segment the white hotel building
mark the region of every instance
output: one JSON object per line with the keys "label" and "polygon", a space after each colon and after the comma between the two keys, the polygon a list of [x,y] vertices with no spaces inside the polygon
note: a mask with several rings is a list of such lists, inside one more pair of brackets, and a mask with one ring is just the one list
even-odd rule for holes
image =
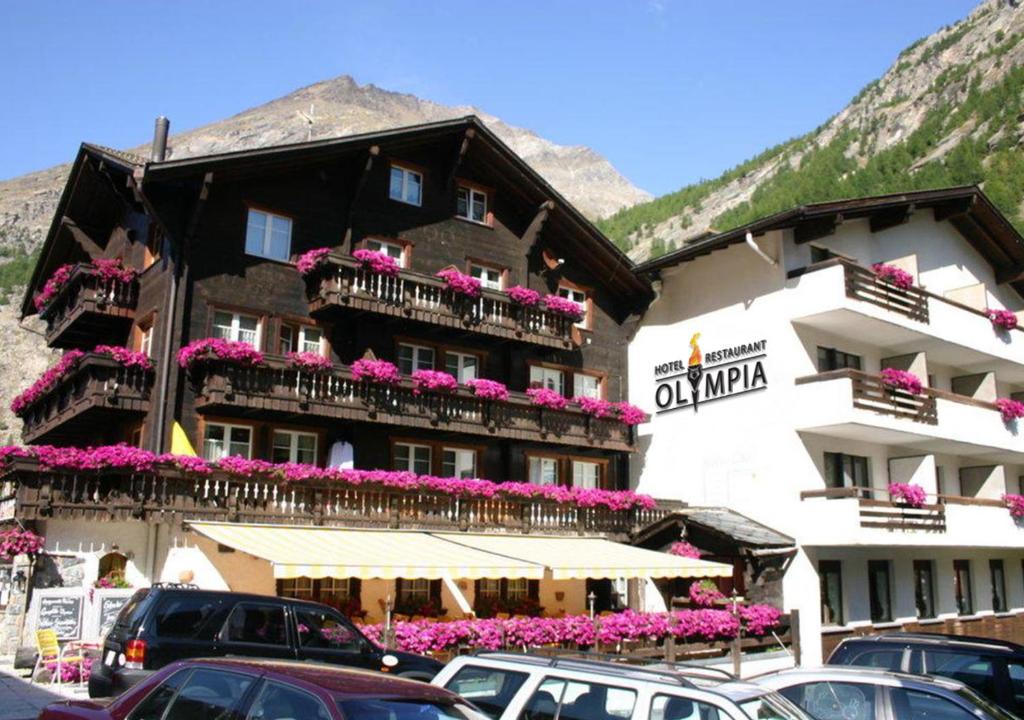
{"label": "white hotel building", "polygon": [[[1024,308],[1024,240],[978,189],[971,187],[803,206],[725,233],[708,236],[637,268],[660,283],[659,296],[645,314],[630,346],[629,383],[631,399],[653,415],[641,429],[640,452],[631,467],[639,491],[700,506],[726,506],[796,539],[798,545],[782,580],[786,609],[800,609],[805,662],[812,663],[847,634],[899,627],[1024,640],[1024,529],[1013,520],[1001,496],[1020,492],[1024,465],[1024,423],[1004,423],[993,401],[1024,391],[1024,330],[998,330],[985,310]],[[911,370],[927,384],[921,396],[892,392],[882,386],[878,373],[887,367]],[[887,493],[890,482],[913,482],[927,491],[927,506],[915,510],[893,502]],[[873,263],[893,264],[913,275],[915,287],[904,291],[875,278]],[[695,399],[691,381],[691,338],[702,355]]]}

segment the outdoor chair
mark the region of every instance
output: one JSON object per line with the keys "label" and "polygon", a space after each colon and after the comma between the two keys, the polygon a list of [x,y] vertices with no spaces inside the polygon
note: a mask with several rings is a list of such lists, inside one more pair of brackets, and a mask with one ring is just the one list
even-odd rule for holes
{"label": "outdoor chair", "polygon": [[[36,634],[37,650],[37,660],[31,676],[34,681],[39,670],[51,662],[55,662],[56,666],[51,676],[50,683],[62,684],[62,668],[68,665],[77,665],[79,670],[79,685],[83,684],[85,679],[84,664],[85,658],[81,643],[69,642],[61,647],[54,628],[37,630]],[[79,648],[75,654],[65,654],[73,651],[75,647]]]}

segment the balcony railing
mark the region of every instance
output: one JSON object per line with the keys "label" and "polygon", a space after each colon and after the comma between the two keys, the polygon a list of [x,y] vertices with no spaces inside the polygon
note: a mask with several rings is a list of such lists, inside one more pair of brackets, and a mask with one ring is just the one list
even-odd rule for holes
{"label": "balcony railing", "polygon": [[343,308],[434,324],[506,339],[559,348],[569,348],[579,344],[579,333],[571,319],[546,309],[525,307],[512,302],[505,293],[484,289],[479,298],[469,298],[449,290],[442,279],[402,269],[396,277],[388,277],[363,270],[357,261],[348,256],[330,254],[321,269],[307,278],[307,291],[311,314],[315,316]]}
{"label": "balcony railing", "polygon": [[887,490],[874,488],[844,487],[805,491],[800,494],[801,500],[818,498],[835,499],[843,499],[856,498],[858,502],[859,520],[860,527],[893,531],[946,532],[946,516],[944,504],[940,502],[914,507],[891,499]]}
{"label": "balcony railing", "polygon": [[366,483],[355,486],[307,481],[292,484],[269,480],[235,479],[222,472],[198,479],[170,469],[147,474],[107,470],[101,472],[59,472],[41,469],[35,458],[17,458],[8,464],[2,476],[5,492],[15,499],[17,517],[26,520],[61,517],[177,522],[190,519],[253,523],[276,523],[398,529],[484,530],[492,532],[563,534],[597,534],[623,538],[683,507],[684,503],[665,501],[650,509],[613,510],[605,507],[586,508],[539,498],[460,497],[437,492],[400,490]]}
{"label": "balcony railing", "polygon": [[795,379],[797,385],[847,378],[852,381],[852,391],[853,407],[873,411],[932,425],[938,424],[938,418],[936,396],[959,398],[951,393],[941,393],[926,387],[921,395],[915,395],[905,391],[886,386],[879,376],[852,369],[840,369]]}
{"label": "balcony railing", "polygon": [[89,353],[82,358],[77,366],[23,412],[23,439],[27,442],[53,442],[62,438],[79,438],[92,440],[90,444],[96,444],[97,433],[102,427],[102,420],[147,412],[154,375],[153,371],[124,367],[108,356]]}
{"label": "balcony railing", "polygon": [[291,416],[304,415],[314,418],[378,423],[409,428],[420,428],[490,437],[588,447],[617,451],[634,450],[634,429],[616,419],[596,418],[577,409],[553,410],[535,405],[522,393],[511,393],[508,402],[475,397],[470,390],[461,387],[453,394],[417,393],[408,378],[395,386],[381,386],[355,381],[348,366],[337,366],[329,373],[300,372],[283,359],[268,357],[262,367],[245,367],[221,361],[206,362],[190,371],[196,395],[196,406],[200,411],[224,413],[275,412]]}
{"label": "balcony railing", "polygon": [[92,347],[99,343],[108,342],[120,345],[134,316],[138,297],[138,279],[127,282],[116,279],[105,279],[96,274],[90,266],[79,264],[74,269],[68,280],[53,298],[39,313],[47,324],[45,335],[48,346],[65,348],[78,347]]}
{"label": "balcony railing", "polygon": [[846,293],[848,297],[870,303],[924,323],[929,323],[929,293],[917,287],[903,289],[881,279],[870,269],[844,259],[834,259],[844,267]]}

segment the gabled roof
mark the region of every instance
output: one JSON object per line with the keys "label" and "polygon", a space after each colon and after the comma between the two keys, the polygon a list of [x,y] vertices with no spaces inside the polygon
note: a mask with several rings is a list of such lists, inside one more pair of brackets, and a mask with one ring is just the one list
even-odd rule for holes
{"label": "gabled roof", "polygon": [[931,210],[936,220],[948,220],[993,267],[1000,282],[1013,282],[1024,277],[1024,239],[977,185],[956,187],[807,204],[769,216],[730,230],[710,235],[663,256],[637,265],[636,272],[644,274],[670,267],[743,241],[747,233],[758,235],[777,229],[794,229],[796,242],[806,242],[829,235],[845,220],[868,218],[873,232],[900,224],[914,211]]}

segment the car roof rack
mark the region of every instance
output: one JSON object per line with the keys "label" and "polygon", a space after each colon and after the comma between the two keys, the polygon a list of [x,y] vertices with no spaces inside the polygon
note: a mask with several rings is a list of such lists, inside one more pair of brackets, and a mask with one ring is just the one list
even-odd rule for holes
{"label": "car roof rack", "polygon": [[906,631],[895,631],[881,634],[848,639],[869,640],[880,642],[888,640],[913,640],[938,644],[983,646],[1002,651],[1013,651],[1024,652],[1024,645],[1001,639],[966,635],[956,635],[944,633],[911,632]]}
{"label": "car roof rack", "polygon": [[574,670],[605,675],[670,684],[687,688],[698,689],[694,683],[677,673],[669,670],[651,669],[639,665],[621,661],[623,656],[614,656],[621,660],[617,662],[605,659],[611,655],[581,651],[563,651],[555,650],[546,654],[542,652],[519,653],[510,651],[479,650],[470,654],[473,656],[488,659],[506,660],[512,662],[531,664],[540,667],[548,667]]}
{"label": "car roof rack", "polygon": [[150,585],[151,589],[192,589],[199,590],[199,586],[193,583],[165,582],[157,582]]}

